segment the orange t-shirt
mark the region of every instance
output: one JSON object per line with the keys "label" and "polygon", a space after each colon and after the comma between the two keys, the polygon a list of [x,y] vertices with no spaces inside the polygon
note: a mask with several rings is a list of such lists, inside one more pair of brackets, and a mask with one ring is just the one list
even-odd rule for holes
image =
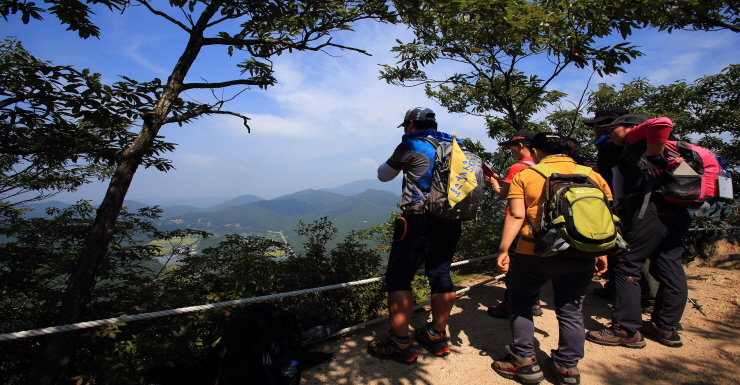
{"label": "orange t-shirt", "polygon": [[[526,212],[532,223],[538,231],[542,218],[542,206],[545,198],[543,194],[543,190],[545,182],[545,178],[536,171],[528,168],[518,173],[512,181],[507,199],[524,199]],[[540,163],[545,163],[552,167],[560,173],[565,174],[571,174],[577,165],[573,158],[560,156],[543,159]],[[526,239],[534,237],[526,219],[520,231],[521,236],[516,249],[516,253],[534,255],[534,244]],[[612,195],[608,185],[598,172],[593,171],[589,176],[604,192],[608,200],[612,201]]]}

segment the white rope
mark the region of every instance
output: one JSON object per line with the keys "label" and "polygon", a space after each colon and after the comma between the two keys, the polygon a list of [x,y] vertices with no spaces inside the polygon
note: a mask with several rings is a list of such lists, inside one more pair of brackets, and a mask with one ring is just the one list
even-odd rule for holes
{"label": "white rope", "polygon": [[[364,285],[380,281],[385,277],[376,277],[368,279],[313,288],[249,298],[221,302],[160,311],[120,317],[83,322],[72,324],[18,332],[4,334],[0,334],[0,341],[6,341],[64,332],[108,325],[113,324],[154,318],[202,311],[237,305],[247,304],[278,299],[312,293],[316,293],[331,290],[348,287]],[[490,255],[482,257],[456,262],[452,264],[453,267],[493,258],[497,255]],[[416,274],[423,273],[423,270],[419,270]]]}
{"label": "white rope", "polygon": [[692,228],[688,230],[689,232],[700,231],[721,231],[730,230],[728,231],[736,230],[740,229],[740,227],[725,227],[723,228]]}
{"label": "white rope", "polygon": [[[342,329],[328,336],[319,339],[315,341],[310,342],[311,344],[317,342],[332,338],[341,335],[347,334],[351,332],[368,326],[388,319],[390,315],[385,315],[380,317],[367,321],[363,323]],[[463,288],[463,289],[456,291],[456,295],[459,295],[468,291],[473,287],[479,285],[493,281],[499,280],[505,276],[505,274],[501,274],[493,278],[477,283],[472,286]],[[432,301],[428,301],[421,304],[416,305],[413,310],[416,310],[422,307],[429,305]]]}

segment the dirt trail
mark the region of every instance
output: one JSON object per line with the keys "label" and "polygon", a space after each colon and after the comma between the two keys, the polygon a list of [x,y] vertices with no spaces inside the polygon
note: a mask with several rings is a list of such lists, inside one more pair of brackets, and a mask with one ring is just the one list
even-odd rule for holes
{"label": "dirt trail", "polygon": [[[702,315],[688,303],[682,322],[684,347],[670,348],[648,339],[646,348],[637,350],[620,347],[607,347],[586,342],[586,355],[579,365],[582,375],[581,384],[664,384],[669,385],[740,384],[740,271],[698,267],[686,269],[689,283],[689,294],[702,305],[708,317]],[[502,354],[504,345],[511,341],[507,320],[490,318],[486,313],[487,306],[497,303],[503,293],[503,283],[480,279],[469,291],[458,298],[449,325],[452,354],[445,358],[437,358],[417,344],[418,361],[412,365],[371,358],[365,351],[367,343],[388,329],[387,321],[346,336],[327,341],[313,348],[317,350],[335,353],[334,360],[304,373],[302,384],[308,385],[327,384],[389,384],[437,385],[516,384],[497,375],[491,368],[492,359]],[[549,283],[542,294],[544,316],[535,318],[537,358],[542,362],[546,362],[549,352],[557,346],[557,324],[552,304],[552,291]],[[587,295],[584,306],[587,329],[595,329],[608,321],[611,311],[607,301],[593,295]],[[427,309],[414,313],[411,327],[423,327],[430,316]],[[540,384],[551,384],[555,379],[550,369],[542,365],[546,380]],[[601,282],[592,282],[590,290],[601,286]]]}

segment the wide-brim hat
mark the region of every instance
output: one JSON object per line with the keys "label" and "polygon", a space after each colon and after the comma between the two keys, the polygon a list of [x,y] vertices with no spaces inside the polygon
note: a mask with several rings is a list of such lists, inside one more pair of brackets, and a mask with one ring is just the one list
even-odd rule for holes
{"label": "wide-brim hat", "polygon": [[622,116],[621,116],[616,119],[607,125],[608,126],[627,125],[625,124],[634,125],[638,125],[643,123],[650,119],[647,116],[639,114],[627,114]]}
{"label": "wide-brim hat", "polygon": [[605,123],[605,121],[611,119],[613,120],[628,114],[628,110],[624,108],[618,107],[610,107],[596,111],[593,119],[586,120],[582,121],[587,125],[592,127],[600,125],[599,123]]}

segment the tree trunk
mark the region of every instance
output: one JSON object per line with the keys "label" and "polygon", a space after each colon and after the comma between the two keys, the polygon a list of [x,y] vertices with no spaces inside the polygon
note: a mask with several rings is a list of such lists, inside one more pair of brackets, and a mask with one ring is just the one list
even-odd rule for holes
{"label": "tree trunk", "polygon": [[[84,309],[91,299],[98,268],[106,256],[109,244],[113,236],[116,222],[132,179],[144,156],[151,146],[160,129],[164,125],[172,103],[179,95],[186,75],[199,53],[202,46],[203,34],[208,22],[221,6],[221,0],[211,2],[200,16],[197,23],[190,32],[190,38],[184,51],[174,68],[153,112],[143,115],[144,124],[135,141],[124,152],[111,180],[104,199],[97,211],[94,223],[76,267],[70,278],[62,301],[62,305],[58,322],[62,325],[79,322]],[[26,384],[31,385],[52,385],[60,374],[63,366],[71,362],[79,337],[76,331],[49,335],[45,348],[32,362]]]}

